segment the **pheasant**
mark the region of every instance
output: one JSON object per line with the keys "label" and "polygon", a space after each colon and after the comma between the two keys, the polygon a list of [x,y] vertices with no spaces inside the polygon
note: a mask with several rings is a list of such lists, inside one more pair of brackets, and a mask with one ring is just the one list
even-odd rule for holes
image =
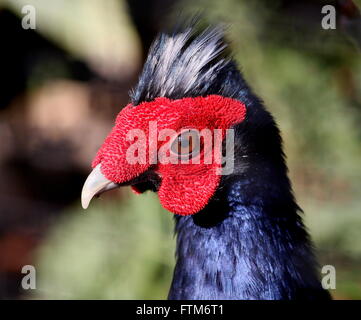
{"label": "pheasant", "polygon": [[130,103],[119,112],[115,125],[99,150],[92,164],[93,170],[87,178],[82,191],[82,204],[85,209],[92,198],[108,190],[123,186],[131,186],[134,192],[141,193],[150,190],[156,192],[163,207],[175,214],[176,250],[176,265],[168,299],[312,299],[329,299],[330,295],[321,285],[311,241],[302,221],[301,210],[295,200],[288,176],[280,133],[274,119],[248,85],[229,54],[222,28],[209,28],[197,34],[192,26],[178,32],[160,34],[151,47],[138,83],[130,94]]}

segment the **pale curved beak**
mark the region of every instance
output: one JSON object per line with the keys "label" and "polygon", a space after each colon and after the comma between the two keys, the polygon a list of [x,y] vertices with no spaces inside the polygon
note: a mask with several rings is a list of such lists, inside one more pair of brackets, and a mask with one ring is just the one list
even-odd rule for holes
{"label": "pale curved beak", "polygon": [[101,172],[100,167],[101,169],[101,164],[98,164],[89,175],[86,180],[82,189],[81,198],[81,202],[83,209],[87,209],[88,206],[93,197],[102,193],[106,191],[114,189],[120,186],[119,185],[107,179]]}

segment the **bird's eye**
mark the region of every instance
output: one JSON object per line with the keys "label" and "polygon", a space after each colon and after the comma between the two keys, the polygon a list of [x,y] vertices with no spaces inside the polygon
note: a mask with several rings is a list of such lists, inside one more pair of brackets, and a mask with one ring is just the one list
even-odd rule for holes
{"label": "bird's eye", "polygon": [[179,134],[176,138],[171,145],[171,149],[172,153],[180,157],[192,157],[198,154],[200,150],[200,138],[199,134],[197,130],[187,129]]}

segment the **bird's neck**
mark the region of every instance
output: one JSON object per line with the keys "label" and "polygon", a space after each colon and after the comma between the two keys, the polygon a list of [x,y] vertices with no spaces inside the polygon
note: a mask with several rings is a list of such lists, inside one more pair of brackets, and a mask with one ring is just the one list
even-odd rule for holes
{"label": "bird's neck", "polygon": [[[215,199],[201,212],[193,216],[180,217],[176,219],[177,245],[177,261],[169,297],[171,299],[276,299],[317,298],[324,294],[320,287],[316,267],[307,233],[297,212],[297,208],[291,195],[289,201],[274,201],[272,206],[262,193],[267,191],[261,186],[259,194],[249,197],[245,191],[250,185],[254,186],[254,182],[238,180],[228,184],[219,199]],[[272,189],[266,192],[272,193]]]}

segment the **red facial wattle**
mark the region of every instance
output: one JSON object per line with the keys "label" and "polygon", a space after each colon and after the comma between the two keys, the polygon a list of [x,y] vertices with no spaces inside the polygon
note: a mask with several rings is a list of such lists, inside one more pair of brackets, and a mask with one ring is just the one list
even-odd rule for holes
{"label": "red facial wattle", "polygon": [[[148,142],[149,134],[149,121],[156,123],[157,133],[164,129],[171,129],[178,133],[185,128],[192,128],[200,131],[204,129],[222,129],[222,138],[226,137],[224,132],[235,124],[243,121],[246,114],[246,108],[244,104],[237,100],[216,95],[211,95],[206,97],[186,98],[175,100],[161,97],[149,102],[144,102],[136,106],[128,105],[118,114],[115,125],[98,152],[92,164],[93,168],[101,163],[101,172],[108,179],[116,183],[124,183],[139,176],[151,167],[161,178],[161,182],[158,192],[160,201],[164,208],[176,214],[187,215],[196,213],[205,207],[214,193],[219,183],[221,177],[217,172],[221,165],[219,161],[213,161],[209,164],[203,163],[186,163],[168,164],[149,162],[150,147],[147,142],[145,151],[147,163],[130,163],[127,159],[127,151],[133,142],[126,138],[128,132],[135,129],[144,131]],[[221,148],[216,148],[213,152],[215,158],[221,157]],[[157,151],[166,141],[157,141]]]}

